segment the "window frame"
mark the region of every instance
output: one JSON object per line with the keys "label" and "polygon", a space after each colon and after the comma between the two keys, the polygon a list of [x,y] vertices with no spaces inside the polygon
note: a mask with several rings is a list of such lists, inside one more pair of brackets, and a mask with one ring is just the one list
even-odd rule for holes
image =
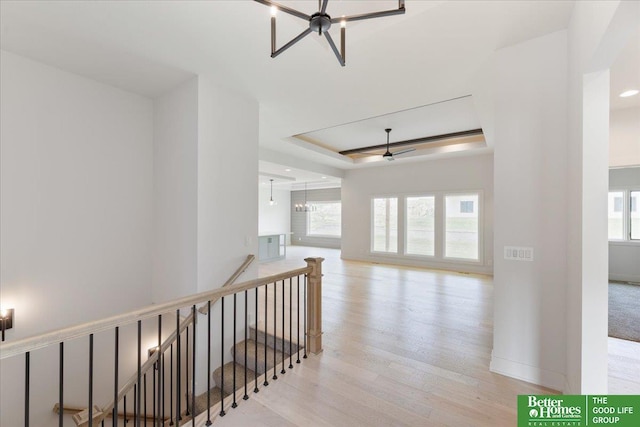
{"label": "window frame", "polygon": [[313,212],[308,212],[306,216],[306,236],[313,237],[340,239],[342,238],[342,200],[324,200],[320,201],[308,201],[309,205],[330,204],[340,204],[340,235],[324,234],[319,234],[311,233],[310,230],[311,217]]}
{"label": "window frame", "polygon": [[[434,190],[388,193],[375,193],[370,195],[369,233],[370,237],[369,255],[375,258],[403,260],[410,262],[424,262],[434,266],[443,265],[466,265],[478,267],[486,266],[485,261],[485,230],[486,226],[484,222],[484,189],[472,189],[447,191]],[[446,195],[475,195],[478,194],[478,203],[476,207],[478,214],[478,259],[444,257],[444,236],[445,232],[444,205]],[[434,255],[427,255],[407,254],[406,249],[407,239],[406,235],[407,231],[407,205],[406,198],[411,197],[431,197],[435,197],[435,230]],[[397,198],[398,207],[398,214],[397,218],[398,224],[397,238],[398,238],[397,252],[385,252],[373,250],[374,240],[374,200],[382,198]]]}
{"label": "window frame", "polygon": [[[404,255],[399,251],[401,250],[400,243],[400,229],[401,225],[400,220],[400,206],[401,197],[397,195],[375,195],[370,197],[370,253],[372,254],[392,256],[399,256]],[[375,199],[396,199],[396,251],[385,251],[375,250]]]}
{"label": "window frame", "polygon": [[[482,190],[470,190],[468,191],[463,191],[443,192],[441,197],[442,203],[442,219],[441,223],[442,231],[442,259],[459,263],[484,264],[484,195]],[[462,258],[446,256],[446,196],[463,196],[465,195],[477,195],[478,200],[476,210],[477,210],[478,224],[478,248],[478,259]]]}
{"label": "window frame", "polygon": [[[404,235],[403,249],[401,254],[409,258],[413,258],[434,260],[438,258],[438,238],[437,236],[438,222],[437,218],[438,214],[438,193],[422,193],[420,194],[407,194],[402,197],[403,203],[404,220],[403,227],[403,237]],[[431,196],[434,200],[434,240],[433,255],[417,254],[408,252],[408,204],[407,202],[409,198],[426,198]]]}
{"label": "window frame", "polygon": [[[623,230],[622,231],[623,239],[612,239],[608,236],[608,243],[618,245],[640,245],[640,238],[631,239],[632,229],[631,192],[640,192],[640,187],[634,186],[629,187],[616,187],[608,189],[608,194],[616,192],[620,192],[623,194],[622,219]],[[608,206],[607,208],[607,216],[608,214]],[[608,196],[607,198],[607,205],[608,203]]]}

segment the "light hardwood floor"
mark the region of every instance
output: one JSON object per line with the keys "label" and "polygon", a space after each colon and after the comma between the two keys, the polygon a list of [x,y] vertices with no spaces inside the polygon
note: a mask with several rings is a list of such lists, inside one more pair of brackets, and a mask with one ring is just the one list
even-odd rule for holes
{"label": "light hardwood floor", "polygon": [[[488,368],[492,345],[492,277],[345,261],[339,260],[339,251],[296,247],[291,247],[286,260],[259,265],[260,275],[269,275],[304,265],[303,258],[307,256],[324,256],[323,300],[324,352],[308,359],[261,391],[228,412],[227,416],[215,420],[215,425],[226,426],[512,426],[516,426],[516,395],[521,394],[546,394],[554,391],[489,372]],[[610,393],[640,394],[640,344],[617,340],[610,340]]]}

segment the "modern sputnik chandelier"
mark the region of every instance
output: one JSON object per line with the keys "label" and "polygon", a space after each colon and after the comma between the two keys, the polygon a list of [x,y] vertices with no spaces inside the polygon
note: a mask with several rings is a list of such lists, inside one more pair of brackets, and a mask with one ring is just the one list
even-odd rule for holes
{"label": "modern sputnik chandelier", "polygon": [[[318,0],[319,11],[311,15],[309,15],[291,8],[279,4],[269,0],[253,0],[257,2],[271,7],[271,57],[274,58],[301,40],[312,32],[317,32],[320,36],[324,35],[331,48],[341,65],[345,67],[346,61],[345,43],[346,33],[346,23],[349,22],[382,17],[401,14],[405,13],[404,0],[399,0],[397,9],[374,12],[356,15],[333,18],[326,13],[328,0]],[[283,12],[308,21],[309,27],[297,36],[280,48],[276,49],[276,15],[279,10]],[[340,51],[339,51],[329,32],[331,25],[339,22],[341,26],[341,32]]]}

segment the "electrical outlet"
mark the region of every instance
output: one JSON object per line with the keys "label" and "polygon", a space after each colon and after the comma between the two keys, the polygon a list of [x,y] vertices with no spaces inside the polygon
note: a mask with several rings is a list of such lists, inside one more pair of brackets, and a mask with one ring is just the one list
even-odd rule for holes
{"label": "electrical outlet", "polygon": [[534,249],[531,247],[523,247],[505,246],[504,251],[504,257],[506,260],[525,261],[533,261],[534,257]]}

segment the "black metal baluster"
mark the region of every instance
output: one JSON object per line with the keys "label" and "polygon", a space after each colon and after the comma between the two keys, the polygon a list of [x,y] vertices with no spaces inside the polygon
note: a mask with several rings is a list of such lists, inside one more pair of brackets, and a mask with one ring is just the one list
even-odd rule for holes
{"label": "black metal baluster", "polygon": [[63,384],[64,376],[64,343],[60,341],[59,348],[59,404],[58,402],[59,408],[59,419],[58,421],[59,427],[63,427],[64,402],[63,397],[64,388]]}
{"label": "black metal baluster", "polygon": [[233,361],[232,365],[233,369],[233,388],[232,386],[233,394],[233,399],[232,408],[237,408],[236,395],[236,332],[237,326],[236,322],[237,318],[237,295],[238,294],[234,293],[233,298]]}
{"label": "black metal baluster", "polygon": [[[157,419],[156,416],[156,396],[157,398],[156,392],[157,388],[156,387],[156,382],[157,366],[158,366],[157,362],[154,362],[154,367],[152,371],[152,416],[153,424],[155,425]],[[146,425],[146,418],[145,420],[145,427]],[[159,358],[159,353],[158,356]]]}
{"label": "black metal baluster", "polygon": [[192,422],[192,426],[195,427],[195,420],[196,416],[195,411],[195,406],[196,372],[196,310],[196,306],[193,304],[192,309],[193,324],[192,333],[192,341],[193,345],[192,352],[192,375],[191,406]]}
{"label": "black metal baluster", "polygon": [[[185,365],[186,369],[185,386],[186,395],[188,396],[189,384],[189,326],[187,326],[186,329],[186,361]],[[186,397],[185,406],[185,414],[186,416],[190,416],[189,405],[187,398]]]}
{"label": "black metal baluster", "polygon": [[30,402],[29,403],[30,391],[30,352],[26,352],[25,355],[25,394],[24,419],[25,427],[29,427],[29,412],[30,412],[29,408]]}
{"label": "black metal baluster", "polygon": [[170,426],[174,425],[173,408],[173,353],[173,344],[171,344],[170,347],[170,377],[169,375],[170,381],[170,394],[169,392],[170,398]]}
{"label": "black metal baluster", "polygon": [[138,407],[139,403],[137,401],[138,392],[138,388],[137,384],[134,384],[133,394],[134,400],[133,398],[134,407],[133,416],[134,420],[134,424],[136,424],[138,419]]}
{"label": "black metal baluster", "polygon": [[[264,337],[264,381],[263,386],[269,386],[268,378],[268,374],[267,351],[268,347],[267,344],[267,335],[268,313],[268,284],[265,284],[265,290],[264,297],[265,301],[264,306],[265,306]],[[257,329],[256,331],[256,340],[257,338]]]}
{"label": "black metal baluster", "polygon": [[165,353],[161,352],[162,348],[162,315],[158,315],[158,343],[156,367],[157,373],[157,412],[155,409],[155,402],[154,405],[154,423],[156,423],[160,426],[162,422],[161,419],[161,408],[163,408],[164,402],[164,393],[163,380],[164,370],[163,366],[164,358],[164,354]]}
{"label": "black metal baluster", "polygon": [[[282,365],[281,374],[286,374],[285,367],[285,363],[286,359],[285,354],[285,343],[284,339],[285,323],[285,282],[283,278],[282,283],[282,327],[281,332],[282,330],[281,338],[282,338],[281,342],[282,348]],[[276,333],[275,329],[273,333]]]}
{"label": "black metal baluster", "polygon": [[175,415],[176,419],[176,425],[179,425],[179,421],[182,419],[180,411],[181,393],[181,348],[180,325],[180,310],[176,310],[176,328],[177,332],[176,347],[176,411]]}
{"label": "black metal baluster", "polygon": [[254,329],[255,333],[254,346],[255,353],[254,364],[254,393],[258,393],[259,391],[257,384],[258,372],[257,370],[258,366],[258,327],[257,329],[258,321],[258,289],[256,286],[255,291],[255,322]]}
{"label": "black metal baluster", "polygon": [[117,427],[118,423],[118,386],[119,378],[118,380],[119,372],[119,327],[115,327],[114,349],[114,405],[112,417],[112,421],[113,427]]}
{"label": "black metal baluster", "polygon": [[210,413],[211,401],[211,393],[210,395],[211,385],[210,383],[211,379],[211,301],[207,301],[207,419],[206,426],[212,425]]}
{"label": "black metal baluster", "polygon": [[89,416],[88,423],[89,427],[93,427],[93,334],[90,334],[89,337]]}
{"label": "black metal baluster", "polygon": [[305,274],[304,278],[303,291],[303,295],[304,319],[303,318],[304,324],[304,351],[303,358],[307,359],[307,274]]}
{"label": "black metal baluster", "polygon": [[274,363],[272,380],[278,380],[277,371],[277,344],[276,340],[277,332],[277,282],[274,282],[273,297],[273,310],[274,308],[273,318],[274,322],[273,327],[274,331],[273,336],[273,355]]}
{"label": "black metal baluster", "polygon": [[292,330],[292,278],[290,278],[289,281],[289,303],[290,307],[289,314],[289,321],[290,325],[289,330],[289,347],[290,353],[289,351],[290,358],[289,369],[293,369],[292,360],[292,343],[293,339]]}
{"label": "black metal baluster", "polygon": [[142,327],[141,325],[142,321],[138,319],[137,326],[138,341],[137,354],[137,392],[135,396],[136,402],[135,408],[137,408],[136,427],[140,427],[140,418],[142,410],[141,401],[141,393],[142,391],[140,386],[142,377],[141,373],[142,355]]}
{"label": "black metal baluster", "polygon": [[[128,421],[127,416],[127,404],[126,406],[127,398],[125,394],[123,401],[124,419],[124,420],[125,427]],[[116,415],[116,419],[117,417],[117,413],[116,413],[115,417]]]}
{"label": "black metal baluster", "polygon": [[143,414],[144,418],[143,419],[146,425],[147,415],[147,387],[146,372],[143,376],[143,407],[144,409]]}
{"label": "black metal baluster", "polygon": [[248,296],[248,291],[245,289],[244,298],[245,305],[244,310],[244,323],[245,327],[244,332],[244,347],[245,345],[244,352],[244,393],[243,400],[247,400],[249,397],[247,393],[247,348],[248,342],[247,344],[248,336],[248,302],[247,300]]}
{"label": "black metal baluster", "polygon": [[162,415],[160,422],[159,420],[159,425],[164,425],[165,421],[166,412],[165,409],[166,404],[165,393],[166,371],[165,357],[165,353],[163,352],[161,356],[162,356],[162,383],[161,387],[162,391],[162,407],[161,411]]}
{"label": "black metal baluster", "polygon": [[226,415],[224,408],[224,296],[221,299],[221,382],[220,387],[221,393],[220,415],[221,417]]}
{"label": "black metal baluster", "polygon": [[296,294],[297,298],[297,305],[296,309],[297,313],[297,358],[296,362],[297,364],[301,363],[300,358],[300,341],[299,337],[300,333],[300,309],[299,311],[300,303],[300,277],[298,274],[297,279],[297,290]]}

